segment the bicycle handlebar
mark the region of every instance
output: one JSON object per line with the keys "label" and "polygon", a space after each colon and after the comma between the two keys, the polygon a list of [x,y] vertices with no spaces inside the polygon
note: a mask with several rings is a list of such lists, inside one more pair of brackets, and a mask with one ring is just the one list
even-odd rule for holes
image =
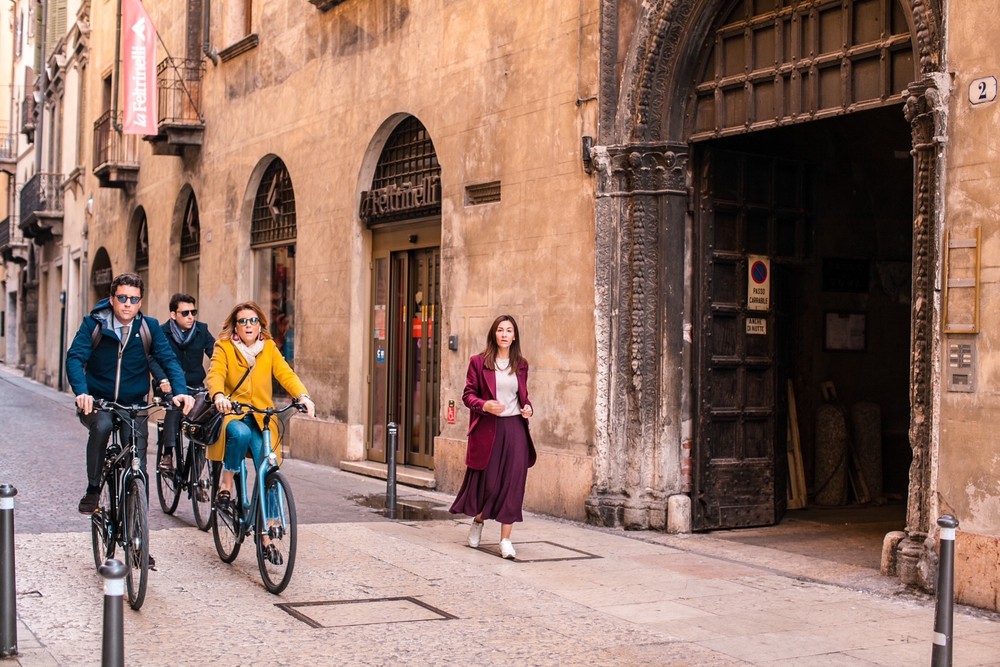
{"label": "bicycle handlebar", "polygon": [[141,412],[150,410],[162,406],[161,402],[159,398],[154,398],[153,403],[146,405],[141,405],[135,404],[131,405],[127,405],[104,399],[94,399],[94,410],[108,412],[119,410]]}
{"label": "bicycle handlebar", "polygon": [[301,412],[307,412],[307,407],[293,398],[291,403],[281,409],[273,408],[257,408],[251,404],[247,404],[236,402],[232,402],[232,413],[238,415],[246,413],[252,413],[276,415],[281,414],[294,407]]}

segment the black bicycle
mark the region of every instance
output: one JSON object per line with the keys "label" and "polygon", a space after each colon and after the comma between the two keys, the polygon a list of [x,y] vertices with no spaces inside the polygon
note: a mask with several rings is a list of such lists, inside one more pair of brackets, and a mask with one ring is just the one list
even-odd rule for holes
{"label": "black bicycle", "polygon": [[218,555],[223,562],[230,563],[234,561],[246,536],[251,533],[254,539],[259,570],[266,589],[273,594],[280,594],[290,582],[295,562],[297,543],[297,522],[295,504],[288,481],[280,472],[272,445],[269,423],[278,415],[292,408],[305,412],[306,407],[294,401],[282,409],[258,409],[251,405],[232,403],[232,409],[234,414],[257,413],[264,415],[263,442],[267,456],[256,471],[252,494],[248,492],[248,477],[244,458],[234,480],[234,493],[227,509],[216,507],[213,524],[213,536]]}
{"label": "black bicycle", "polygon": [[[205,532],[211,527],[212,507],[211,499],[212,477],[211,463],[207,460],[205,445],[198,443],[187,436],[187,448],[184,447],[184,439],[188,431],[186,420],[182,417],[174,443],[163,442],[163,420],[157,422],[157,464],[156,479],[159,502],[164,513],[172,515],[176,511],[182,492],[186,492],[191,501],[194,515],[198,528]],[[167,453],[172,454],[174,465],[172,470],[163,470],[159,464]],[[177,409],[168,405],[167,410]]]}
{"label": "black bicycle", "polygon": [[[92,544],[95,567],[100,568],[107,559],[113,558],[118,544],[122,547],[127,570],[126,581],[129,605],[137,611],[142,605],[145,597],[149,567],[149,538],[147,493],[148,477],[141,467],[136,448],[136,419],[159,405],[159,399],[148,405],[125,405],[99,399],[94,402],[94,410],[111,413],[113,420],[112,437],[106,449],[98,507],[91,516]],[[120,432],[127,419],[131,436],[123,447],[120,439]]]}

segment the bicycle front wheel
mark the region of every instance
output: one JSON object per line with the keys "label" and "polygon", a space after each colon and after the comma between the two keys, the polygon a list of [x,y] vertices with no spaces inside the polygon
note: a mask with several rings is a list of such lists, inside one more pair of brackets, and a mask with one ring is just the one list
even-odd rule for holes
{"label": "bicycle front wheel", "polygon": [[[240,524],[241,516],[239,495],[235,493],[226,510],[215,507],[213,511],[212,529],[214,541],[218,555],[223,562],[230,563],[234,561],[240,550],[242,538]],[[241,488],[240,474],[237,474],[234,479],[234,490]]]}
{"label": "bicycle front wheel", "polygon": [[130,480],[125,499],[124,524],[126,580],[129,604],[132,609],[137,610],[142,606],[146,591],[149,567],[148,509],[145,484],[142,479],[134,478]]}
{"label": "bicycle front wheel", "polygon": [[212,483],[212,474],[211,465],[206,456],[205,448],[189,440],[188,445],[188,455],[190,474],[190,487],[193,513],[198,527],[201,531],[206,531],[211,527],[212,509],[211,497]]}
{"label": "bicycle front wheel", "polygon": [[174,449],[172,445],[168,447],[161,440],[157,448],[157,458],[156,481],[159,501],[162,511],[170,516],[174,513],[178,505],[181,492],[181,481],[179,475],[179,471],[183,470],[183,460],[174,460],[174,470],[164,473],[160,468],[159,463],[166,454],[173,454]]}
{"label": "bicycle front wheel", "polygon": [[273,594],[279,594],[288,586],[294,569],[297,545],[297,523],[295,503],[288,482],[278,470],[268,474],[265,481],[264,500],[266,515],[257,517],[257,559],[261,576],[266,589]]}
{"label": "bicycle front wheel", "polygon": [[95,565],[99,569],[107,559],[113,558],[115,551],[116,543],[112,534],[110,495],[106,482],[101,487],[98,509],[91,515],[92,547]]}

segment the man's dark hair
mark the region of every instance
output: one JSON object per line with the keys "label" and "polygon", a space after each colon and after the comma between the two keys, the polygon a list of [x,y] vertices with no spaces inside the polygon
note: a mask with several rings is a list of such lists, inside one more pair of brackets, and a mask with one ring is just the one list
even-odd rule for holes
{"label": "man's dark hair", "polygon": [[176,312],[180,303],[190,303],[193,305],[197,305],[194,297],[190,295],[182,293],[176,293],[170,298],[169,305],[170,312]]}
{"label": "man's dark hair", "polygon": [[125,272],[116,276],[111,283],[109,293],[109,297],[114,297],[119,286],[124,285],[139,288],[141,298],[144,294],[144,285],[140,276],[134,273]]}

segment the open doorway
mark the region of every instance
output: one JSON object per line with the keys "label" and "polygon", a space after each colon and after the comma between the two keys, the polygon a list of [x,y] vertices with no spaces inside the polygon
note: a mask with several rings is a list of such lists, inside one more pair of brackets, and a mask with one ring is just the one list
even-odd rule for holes
{"label": "open doorway", "polygon": [[[911,455],[908,439],[913,185],[910,130],[900,107],[892,106],[850,115],[695,144],[697,184],[696,320],[701,328],[696,347],[695,392],[698,402],[694,521],[696,531],[795,523],[828,537],[837,527],[854,526],[877,563],[883,534],[905,527],[905,504]],[[790,496],[788,453],[796,430],[808,498],[805,511],[786,514]],[[758,274],[768,291],[763,308],[751,299],[754,260],[763,260]]]}

